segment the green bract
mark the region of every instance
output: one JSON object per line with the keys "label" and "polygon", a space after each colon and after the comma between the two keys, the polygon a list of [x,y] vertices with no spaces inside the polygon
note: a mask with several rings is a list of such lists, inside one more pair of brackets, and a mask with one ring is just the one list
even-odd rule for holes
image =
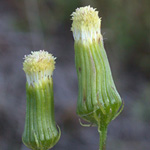
{"label": "green bract", "polygon": [[117,91],[112,78],[111,72],[106,54],[103,44],[101,40],[96,40],[98,41],[93,41],[92,43],[88,43],[84,44],[79,41],[75,43],[75,61],[78,78],[79,84],[77,108],[77,114],[82,118],[90,122],[98,125],[100,122],[105,124],[108,125],[111,120],[115,118],[118,113],[120,107],[122,103],[122,101]]}

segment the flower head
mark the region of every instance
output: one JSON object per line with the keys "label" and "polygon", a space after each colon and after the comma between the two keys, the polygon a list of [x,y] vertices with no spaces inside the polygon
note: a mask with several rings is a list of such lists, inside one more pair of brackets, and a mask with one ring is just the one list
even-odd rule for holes
{"label": "flower head", "polygon": [[34,83],[38,84],[38,81],[42,79],[44,79],[48,77],[51,77],[53,73],[53,71],[55,68],[55,60],[56,58],[51,55],[53,54],[50,54],[47,52],[43,50],[38,51],[30,52],[32,53],[26,56],[25,54],[25,56],[23,66],[23,70],[25,71],[27,79],[28,84],[30,85],[30,84],[34,85]]}
{"label": "flower head", "polygon": [[98,11],[95,11],[97,10],[89,6],[85,6],[87,7],[83,7],[77,8],[75,12],[73,12],[71,16],[73,21],[71,30],[72,30],[75,41],[79,41],[79,40],[83,41],[87,41],[87,40],[91,42],[92,42],[93,39],[96,39],[100,37],[100,32],[101,20],[98,15]]}
{"label": "flower head", "polygon": [[61,135],[60,128],[58,132],[58,130],[55,122],[54,113],[54,104],[53,87],[53,83],[52,74],[55,67],[55,59],[52,55],[45,51],[40,50],[40,51],[31,52],[31,54],[27,56],[25,56],[25,59],[23,65],[23,70],[25,71],[27,79],[26,90],[26,96],[27,94],[26,103],[26,116],[24,132],[22,138],[23,142],[28,148],[36,150],[46,150],[51,148],[57,143]]}
{"label": "flower head", "polygon": [[108,60],[103,43],[102,37],[100,29],[101,24],[101,20],[98,15],[98,11],[93,8],[89,6],[78,8],[72,14],[72,19],[73,21],[71,30],[72,30],[75,41],[74,48],[75,46],[75,61],[78,78],[78,83],[79,88],[78,92],[77,113],[80,117],[86,120],[99,126],[107,125],[121,112],[118,112],[122,103],[121,98],[115,86],[112,76],[111,71]]}

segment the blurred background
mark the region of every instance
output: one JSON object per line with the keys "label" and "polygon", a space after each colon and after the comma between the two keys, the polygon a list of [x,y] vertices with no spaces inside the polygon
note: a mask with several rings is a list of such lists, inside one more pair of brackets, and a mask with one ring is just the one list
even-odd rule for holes
{"label": "blurred background", "polygon": [[25,74],[22,69],[23,56],[30,53],[31,51],[43,49],[53,54],[57,57],[56,69],[53,76],[54,82],[55,114],[56,120],[62,131],[62,135],[60,140],[53,150],[98,150],[99,140],[99,136],[95,127],[88,128],[82,127],[79,123],[79,119],[76,113],[76,105],[78,89],[77,78],[74,60],[73,38],[70,30],[72,21],[70,15],[76,8],[81,6],[90,5],[97,8],[100,17],[102,17],[102,32],[104,39],[106,51],[110,62],[115,83],[120,94],[125,103],[125,107],[121,115],[111,122],[108,129],[107,150],[150,150],[150,0],[74,0],[0,0],[0,150],[29,150],[22,144],[21,137],[24,129],[26,102],[25,84],[26,82]]}

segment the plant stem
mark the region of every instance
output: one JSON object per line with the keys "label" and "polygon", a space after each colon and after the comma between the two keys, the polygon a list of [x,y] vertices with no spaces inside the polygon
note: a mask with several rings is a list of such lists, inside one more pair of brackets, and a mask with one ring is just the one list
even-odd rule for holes
{"label": "plant stem", "polygon": [[107,130],[107,126],[101,125],[103,126],[100,126],[98,130],[100,135],[100,141],[99,146],[99,150],[106,150],[106,144]]}

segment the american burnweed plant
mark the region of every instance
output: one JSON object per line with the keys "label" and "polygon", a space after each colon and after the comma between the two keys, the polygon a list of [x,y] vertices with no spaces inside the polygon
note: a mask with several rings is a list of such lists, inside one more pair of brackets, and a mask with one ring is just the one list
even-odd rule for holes
{"label": "american burnweed plant", "polygon": [[23,69],[25,72],[27,81],[26,84],[26,94],[27,98],[26,103],[26,115],[24,132],[22,138],[23,143],[29,148],[33,150],[47,150],[53,147],[58,141],[61,133],[59,127],[56,125],[54,117],[54,107],[53,86],[53,81],[52,77],[53,71],[55,67],[55,59],[52,55],[45,51],[40,50],[40,51],[31,52],[31,54],[27,56],[25,56],[23,65]]}
{"label": "american burnweed plant", "polygon": [[104,48],[103,39],[101,32],[101,20],[98,15],[98,11],[89,6],[78,8],[72,14],[72,19],[73,21],[71,31],[72,29],[74,40],[75,40],[74,44],[75,54],[75,62],[78,79],[78,88],[79,86],[78,94],[77,109],[77,113],[81,118],[98,127],[98,131],[100,135],[100,143],[99,150],[106,150],[106,144],[107,128],[110,122],[114,119],[119,115],[123,108],[122,102],[121,98],[116,89],[112,76],[111,71],[106,53]]}

